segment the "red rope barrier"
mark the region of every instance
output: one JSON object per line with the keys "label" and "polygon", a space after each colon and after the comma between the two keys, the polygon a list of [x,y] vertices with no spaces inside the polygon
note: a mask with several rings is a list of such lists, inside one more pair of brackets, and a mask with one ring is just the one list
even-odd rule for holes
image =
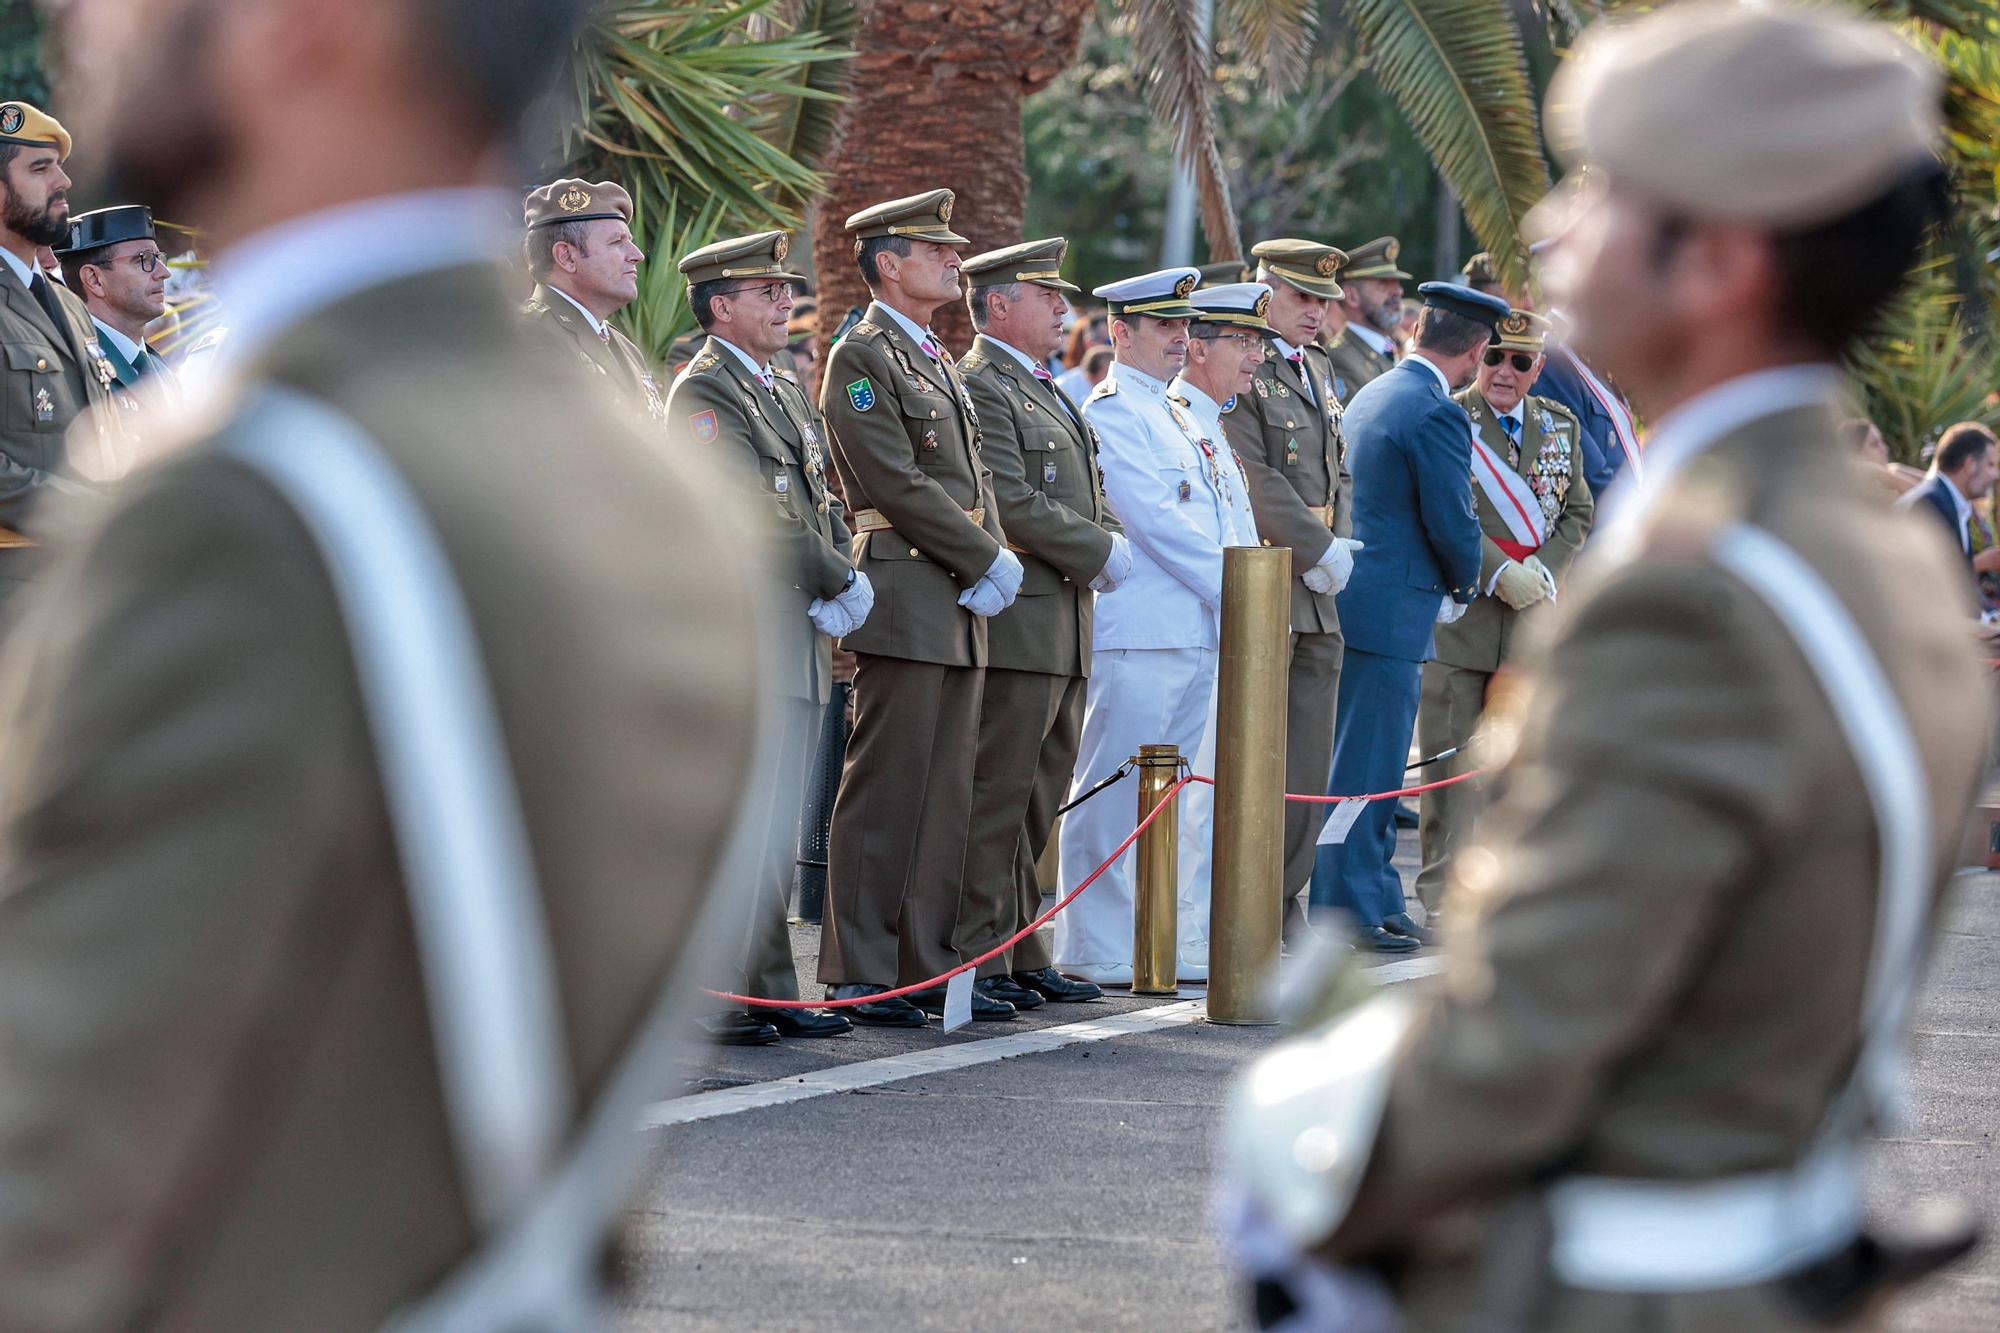
{"label": "red rope barrier", "polygon": [[[1052,920],[1109,869],[1176,798],[1182,790],[1194,782],[1214,786],[1214,778],[1192,774],[1177,781],[1148,816],[1119,844],[1110,857],[1056,904],[999,945],[937,977],[877,993],[840,1000],[782,1001],[705,989],[704,995],[728,1002],[771,1009],[833,1009],[848,1008],[928,990],[1003,953]],[[1355,797],[1285,794],[1286,802],[1328,804],[1349,800],[1375,801],[1400,798],[1448,787],[1486,773],[1481,769],[1415,787]]]}

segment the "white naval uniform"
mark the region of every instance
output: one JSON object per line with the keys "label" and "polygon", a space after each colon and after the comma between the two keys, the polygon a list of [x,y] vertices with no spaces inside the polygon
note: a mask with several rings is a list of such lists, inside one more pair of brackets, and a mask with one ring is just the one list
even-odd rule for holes
{"label": "white naval uniform", "polygon": [[[1106,497],[1132,547],[1133,572],[1117,589],[1097,596],[1091,675],[1072,796],[1108,776],[1144,744],[1173,743],[1197,763],[1212,728],[1224,546],[1258,543],[1243,473],[1219,426],[1219,405],[1177,380],[1172,390],[1187,406],[1168,401],[1168,384],[1116,363],[1083,409],[1098,434]],[[1132,964],[1135,851],[1128,851],[1056,921],[1055,962],[1091,974]],[[1199,787],[1181,793],[1179,943],[1184,971],[1205,972],[1207,952],[1211,802],[1187,800]],[[1060,841],[1060,871],[1065,893],[1106,859],[1136,825],[1136,783],[1127,781],[1064,817]],[[1215,456],[1205,455],[1197,440],[1209,441]]]}

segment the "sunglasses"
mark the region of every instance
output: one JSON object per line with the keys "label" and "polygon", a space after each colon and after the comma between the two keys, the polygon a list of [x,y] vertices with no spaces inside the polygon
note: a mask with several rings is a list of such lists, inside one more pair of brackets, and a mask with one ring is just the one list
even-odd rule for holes
{"label": "sunglasses", "polygon": [[1491,348],[1484,353],[1484,364],[1489,367],[1498,367],[1506,359],[1511,358],[1512,367],[1518,372],[1525,374],[1533,367],[1536,357],[1531,354],[1517,351],[1510,353],[1503,349]]}

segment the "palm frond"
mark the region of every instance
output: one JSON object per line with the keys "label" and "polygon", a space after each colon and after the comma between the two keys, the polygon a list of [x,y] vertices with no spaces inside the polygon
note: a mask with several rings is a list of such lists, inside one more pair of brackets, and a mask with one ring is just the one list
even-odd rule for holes
{"label": "palm frond", "polygon": [[1526,282],[1526,252],[1518,231],[1521,219],[1549,190],[1548,170],[1540,148],[1537,116],[1519,31],[1509,10],[1488,0],[1349,0],[1346,11],[1378,82],[1402,108],[1412,128],[1459,199],[1473,233],[1496,260],[1510,286]]}
{"label": "palm frond", "polygon": [[[788,158],[815,168],[831,146],[846,65],[843,60],[816,60],[800,67],[794,92],[775,97],[767,95],[758,99],[758,111],[764,124],[763,137]],[[755,36],[766,23],[781,31],[813,33],[825,44],[820,50],[845,57],[858,25],[858,10],[853,0],[790,0],[750,29]],[[808,201],[804,195],[780,195],[780,202],[802,209]]]}
{"label": "palm frond", "polygon": [[1317,31],[1318,7],[1314,0],[1220,0],[1215,14],[1217,30],[1227,35],[1242,56],[1265,75],[1273,94],[1284,95],[1299,88],[1308,68]]}
{"label": "palm frond", "polygon": [[1148,95],[1157,115],[1174,128],[1177,158],[1194,173],[1204,232],[1211,260],[1241,258],[1242,246],[1218,141],[1213,98],[1213,53],[1202,33],[1194,5],[1186,0],[1132,0],[1128,7],[1133,21],[1135,59],[1148,76]]}
{"label": "palm frond", "polygon": [[1992,387],[2000,373],[1991,345],[1967,336],[1958,302],[1940,265],[1933,264],[1920,271],[1915,281],[1892,304],[1878,325],[1882,332],[1858,345],[1849,355],[1848,368],[1866,409],[1899,460],[1915,464],[1946,427],[1965,419],[2000,427],[2000,406],[1993,398]]}

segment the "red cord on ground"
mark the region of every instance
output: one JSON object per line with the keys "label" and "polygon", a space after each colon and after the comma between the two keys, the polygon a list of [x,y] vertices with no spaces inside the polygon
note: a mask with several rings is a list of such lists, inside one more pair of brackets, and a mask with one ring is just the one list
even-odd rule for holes
{"label": "red cord on ground", "polygon": [[[928,990],[1003,953],[1053,919],[1090,886],[1133,845],[1149,825],[1176,800],[1181,791],[1194,782],[1214,786],[1214,778],[1192,775],[1178,779],[1148,816],[1119,844],[1110,857],[1056,904],[999,945],[937,977],[885,991],[840,1000],[782,1001],[704,989],[704,995],[733,1003],[772,1009],[833,1009],[848,1008]],[[1330,804],[1352,799],[1372,801],[1400,798],[1450,786],[1484,774],[1483,768],[1412,788],[1357,797],[1319,796],[1286,793],[1286,802]]]}

